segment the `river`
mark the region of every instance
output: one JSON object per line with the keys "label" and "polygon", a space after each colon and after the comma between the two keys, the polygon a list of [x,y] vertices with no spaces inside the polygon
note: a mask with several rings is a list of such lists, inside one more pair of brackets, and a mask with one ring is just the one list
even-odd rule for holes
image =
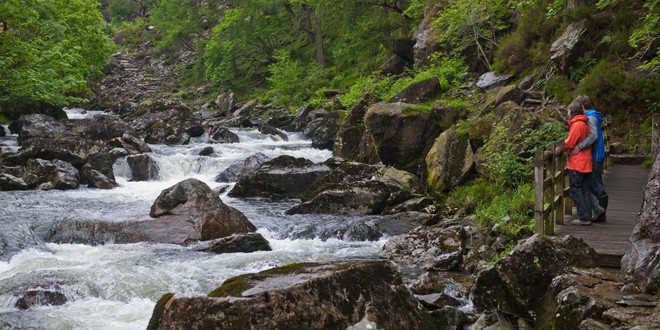
{"label": "river", "polygon": [[[190,177],[200,179],[214,189],[222,185],[214,181],[215,176],[230,165],[259,152],[271,157],[289,155],[321,162],[333,156],[330,151],[311,148],[311,142],[296,133],[289,133],[289,140],[263,135],[253,129],[231,129],[240,137],[240,143],[207,145],[205,136],[193,140],[190,144],[177,146],[151,145],[152,155],[159,167],[159,179],[143,182],[130,182],[131,174],[125,159],[120,159],[115,163],[114,170],[119,187],[111,190],[82,188],[66,191],[0,191],[0,244],[26,247],[0,258],[0,329],[145,329],[157,299],[169,291],[178,296],[205,295],[230,277],[296,262],[321,262],[359,258],[375,258],[385,242],[385,236],[377,241],[358,241],[347,233],[372,227],[371,218],[327,215],[285,215],[283,211],[295,204],[297,200],[275,201],[260,199],[238,199],[222,194],[221,198],[225,203],[242,211],[270,243],[273,251],[219,254],[194,251],[194,246],[143,243],[133,244],[109,244],[97,246],[43,243],[31,237],[33,227],[64,219],[127,221],[148,217],[151,205],[162,190]],[[62,306],[36,306],[26,310],[16,308],[15,303],[27,288],[36,285],[57,285],[69,300]],[[9,136],[0,140],[4,151],[18,148],[15,142],[16,136]],[[74,109],[66,111],[72,120],[97,114]],[[210,145],[215,151],[211,156],[198,156],[199,150]]]}

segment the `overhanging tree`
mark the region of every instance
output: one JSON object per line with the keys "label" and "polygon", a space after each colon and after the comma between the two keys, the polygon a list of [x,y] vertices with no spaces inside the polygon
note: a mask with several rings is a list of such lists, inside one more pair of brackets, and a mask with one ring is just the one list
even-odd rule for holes
{"label": "overhanging tree", "polygon": [[18,115],[28,107],[46,105],[61,106],[82,100],[83,94],[89,91],[87,79],[99,75],[112,49],[109,39],[103,32],[103,24],[97,1],[75,0],[4,0],[0,5],[0,96],[0,106],[7,116]]}

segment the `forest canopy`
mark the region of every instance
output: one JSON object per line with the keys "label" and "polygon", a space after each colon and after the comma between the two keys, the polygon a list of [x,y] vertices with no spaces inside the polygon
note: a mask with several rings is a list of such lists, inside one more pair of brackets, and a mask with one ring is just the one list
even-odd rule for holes
{"label": "forest canopy", "polygon": [[0,108],[6,112],[21,111],[27,107],[38,107],[44,105],[62,106],[78,100],[89,90],[88,79],[99,75],[113,48],[111,41],[104,31],[105,24],[99,10],[99,3],[95,1],[79,0],[3,0],[0,4]]}

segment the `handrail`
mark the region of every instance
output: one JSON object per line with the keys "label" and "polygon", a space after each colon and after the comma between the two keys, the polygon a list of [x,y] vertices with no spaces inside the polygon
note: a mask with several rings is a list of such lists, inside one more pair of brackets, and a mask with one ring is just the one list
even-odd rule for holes
{"label": "handrail", "polygon": [[560,139],[536,150],[534,165],[535,189],[535,207],[534,211],[535,221],[535,232],[540,235],[554,235],[554,224],[563,224],[565,210],[571,212],[572,204],[570,199],[565,200],[566,195],[570,196],[569,190],[568,179],[565,169],[565,163],[566,154],[564,150],[564,140]]}

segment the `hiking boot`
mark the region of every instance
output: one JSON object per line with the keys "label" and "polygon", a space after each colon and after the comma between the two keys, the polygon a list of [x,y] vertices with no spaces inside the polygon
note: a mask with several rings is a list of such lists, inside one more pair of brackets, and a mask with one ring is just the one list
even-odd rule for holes
{"label": "hiking boot", "polygon": [[591,225],[591,221],[589,220],[583,220],[575,219],[577,220],[572,220],[571,223],[572,225],[585,226]]}
{"label": "hiking boot", "polygon": [[594,222],[601,223],[605,223],[606,221],[606,215],[605,213],[601,213],[597,218],[592,221]]}

